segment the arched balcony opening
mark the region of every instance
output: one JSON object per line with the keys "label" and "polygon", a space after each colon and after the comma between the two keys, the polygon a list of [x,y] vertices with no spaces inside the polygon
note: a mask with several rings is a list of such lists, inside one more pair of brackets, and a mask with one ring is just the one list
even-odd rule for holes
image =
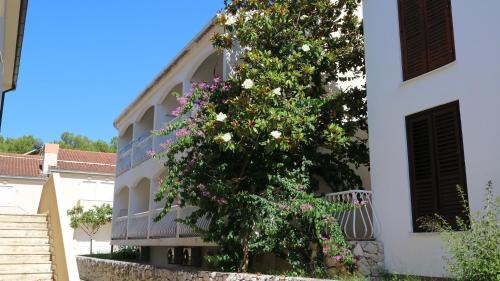
{"label": "arched balcony opening", "polygon": [[[165,124],[172,121],[177,117],[172,112],[180,105],[177,99],[177,95],[182,93],[182,83],[180,83],[170,90],[161,103],[156,106],[156,124],[155,128],[158,130],[165,127]],[[171,135],[160,136],[156,138],[155,143],[155,151],[159,151],[163,150],[163,144],[165,143],[173,137],[173,134],[169,134]]]}
{"label": "arched balcony opening", "polygon": [[128,216],[129,193],[129,189],[128,187],[124,187],[115,195],[114,204],[116,212],[115,216],[118,217]]}
{"label": "arched balcony opening", "polygon": [[119,192],[115,194],[114,199],[114,206],[113,210],[114,212],[113,216],[112,229],[112,239],[125,239],[127,235],[128,208],[129,202],[129,187],[123,187]]}
{"label": "arched balcony opening", "polygon": [[149,211],[150,185],[150,179],[144,178],[138,182],[138,184],[132,190],[132,194],[130,207],[130,211],[131,215],[129,216],[128,235],[129,238],[147,238],[149,223],[148,225]]}
{"label": "arched balcony opening", "polygon": [[133,139],[134,127],[131,123],[127,128],[119,137],[118,144],[117,166],[116,171],[117,175],[119,175],[127,170],[131,168],[131,163],[132,159],[131,152],[133,144]]}
{"label": "arched balcony opening", "polygon": [[153,146],[153,137],[151,133],[154,127],[154,106],[151,106],[143,115],[136,124],[134,129],[135,137],[133,157],[133,167],[149,159],[149,151],[151,151]]}
{"label": "arched balcony opening", "polygon": [[210,82],[216,77],[223,77],[223,64],[224,62],[222,53],[218,52],[214,52],[205,59],[200,65],[197,69],[192,76],[190,80],[193,82]]}
{"label": "arched balcony opening", "polygon": [[135,214],[145,212],[149,210],[149,208],[150,180],[146,178],[142,178],[138,183],[132,190],[132,199],[130,209],[131,207],[131,214]]}

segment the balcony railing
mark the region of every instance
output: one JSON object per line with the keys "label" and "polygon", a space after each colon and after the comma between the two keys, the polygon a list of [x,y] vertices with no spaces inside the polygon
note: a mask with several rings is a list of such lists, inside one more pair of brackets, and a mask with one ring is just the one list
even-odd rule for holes
{"label": "balcony railing", "polygon": [[127,235],[127,216],[122,216],[124,217],[118,217],[113,219],[112,228],[112,239],[116,239],[117,240],[122,239],[126,239]]}
{"label": "balcony railing", "polygon": [[147,160],[151,157],[148,153],[152,150],[152,147],[153,135],[142,136],[134,145],[133,148],[133,166],[136,166]]}
{"label": "balcony railing", "polygon": [[148,224],[149,212],[141,212],[143,213],[138,213],[130,216],[129,220],[128,235],[129,238],[147,238],[148,232]]}
{"label": "balcony railing", "polygon": [[177,225],[176,220],[178,216],[179,208],[174,206],[160,221],[156,222],[154,220],[163,209],[159,209],[152,211],[149,238],[172,238],[177,237]]}
{"label": "balcony railing", "polygon": [[[179,222],[179,227],[178,229],[179,233],[179,237],[193,237],[200,236],[195,232],[188,226],[184,224],[180,223]],[[185,207],[181,209],[180,210],[179,218],[183,219],[188,217],[189,216],[195,211],[199,208],[195,206],[188,206],[190,207]],[[197,220],[196,226],[203,229],[207,229],[210,223],[206,216],[205,216]]]}
{"label": "balcony railing", "polygon": [[123,152],[118,153],[118,157],[116,170],[116,174],[119,175],[123,173],[131,168],[132,161],[132,149],[129,148],[128,150],[121,151]]}
{"label": "balcony railing", "polygon": [[374,230],[374,223],[376,219],[372,207],[372,192],[363,190],[352,190],[350,191],[326,194],[325,196],[327,200],[331,202],[352,204],[354,207],[349,210],[337,213],[335,215],[348,240],[373,240],[375,235]]}

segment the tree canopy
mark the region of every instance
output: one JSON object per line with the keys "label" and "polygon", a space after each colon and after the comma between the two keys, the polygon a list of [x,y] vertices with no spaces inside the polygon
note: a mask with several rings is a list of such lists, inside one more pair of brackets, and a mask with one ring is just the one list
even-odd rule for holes
{"label": "tree canopy", "polygon": [[[220,78],[193,85],[193,90],[177,98],[181,106],[172,113],[184,117],[155,133],[162,135],[175,132],[176,139],[162,144],[163,150],[154,156],[164,159],[169,172],[162,181],[156,200],[166,200],[166,206],[159,218],[167,213],[175,198],[181,197],[181,205],[194,205],[200,208],[182,221],[200,233],[205,241],[214,242],[221,246],[218,254],[208,257],[208,261],[223,270],[248,271],[252,257],[263,254],[272,254],[285,260],[295,274],[325,275],[324,261],[328,260],[338,266],[353,269],[353,256],[333,213],[349,207],[341,204],[332,204],[316,195],[320,176],[334,190],[358,188],[361,182],[354,169],[360,165],[368,165],[366,139],[358,132],[367,131],[365,86],[340,89],[336,83],[364,78],[363,43],[361,23],[356,14],[360,0],[275,0],[271,1],[249,0],[225,1],[225,8],[217,17],[217,22],[225,31],[212,37],[214,45],[219,51],[238,52],[239,60],[231,76],[223,82]],[[211,220],[208,230],[197,228],[197,222],[202,216]]]}
{"label": "tree canopy", "polygon": [[[110,152],[116,152],[117,146],[117,138],[113,137],[109,142],[102,140],[92,140],[85,136],[64,132],[60,137],[60,139],[52,142],[59,144],[61,148],[74,149],[87,151]],[[43,147],[43,142],[41,139],[31,135],[28,135],[16,138],[5,138],[0,135],[0,152],[15,153],[25,153]]]}

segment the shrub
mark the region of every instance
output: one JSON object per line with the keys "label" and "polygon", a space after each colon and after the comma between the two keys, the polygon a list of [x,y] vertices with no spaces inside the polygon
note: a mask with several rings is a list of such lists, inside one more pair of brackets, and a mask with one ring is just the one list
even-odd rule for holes
{"label": "shrub", "polygon": [[430,230],[441,232],[447,249],[450,253],[450,257],[445,257],[448,271],[458,280],[468,281],[472,280],[477,281],[485,281],[500,280],[500,235],[499,226],[500,204],[500,196],[493,196],[492,182],[490,180],[486,187],[483,209],[474,214],[471,214],[462,189],[458,187],[464,207],[467,213],[467,222],[457,217],[457,222],[459,227],[459,231],[454,231],[451,225],[444,219],[437,215],[433,218],[422,219],[421,221],[423,226]]}

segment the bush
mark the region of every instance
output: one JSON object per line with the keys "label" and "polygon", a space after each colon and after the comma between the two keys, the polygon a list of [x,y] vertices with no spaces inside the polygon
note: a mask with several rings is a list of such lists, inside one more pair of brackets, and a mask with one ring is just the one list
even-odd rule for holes
{"label": "bush", "polygon": [[87,255],[85,256],[96,258],[104,259],[121,260],[134,260],[138,259],[139,255],[139,248],[134,246],[120,246],[118,250],[118,251],[112,253],[104,253]]}
{"label": "bush", "polygon": [[434,218],[422,220],[422,225],[428,229],[435,231],[442,232],[443,239],[450,254],[450,258],[445,258],[448,270],[456,280],[466,280],[483,281],[500,280],[500,233],[499,228],[500,200],[500,196],[494,197],[491,180],[486,187],[483,209],[479,211],[475,214],[471,214],[462,189],[458,188],[467,214],[467,221],[457,218],[460,231],[453,231],[452,226],[445,220],[437,214]]}

